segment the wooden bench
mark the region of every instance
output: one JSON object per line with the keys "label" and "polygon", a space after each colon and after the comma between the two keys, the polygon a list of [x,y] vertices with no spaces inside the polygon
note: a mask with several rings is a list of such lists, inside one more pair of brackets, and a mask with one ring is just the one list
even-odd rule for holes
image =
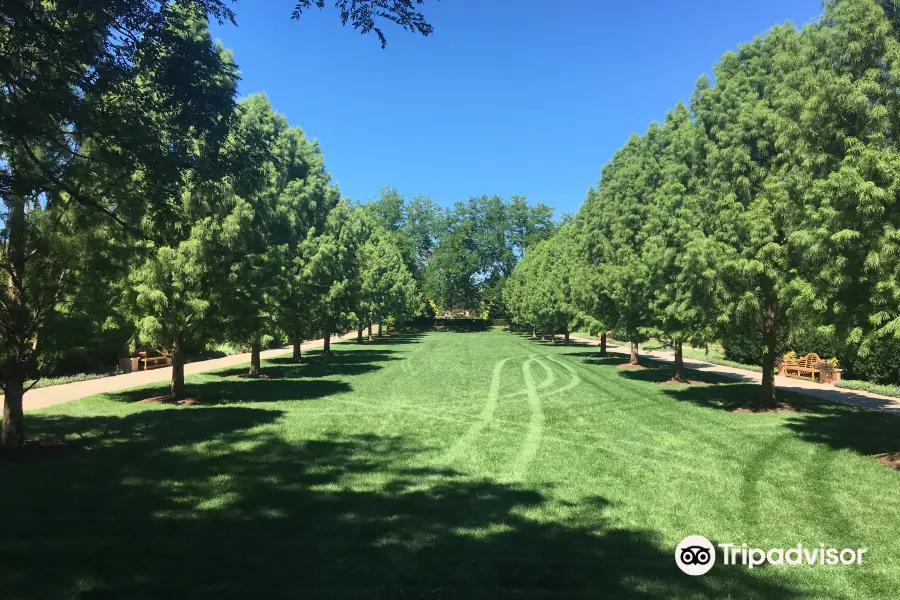
{"label": "wooden bench", "polygon": [[822,377],[822,370],[816,368],[817,364],[824,361],[815,353],[810,353],[802,357],[784,360],[784,376],[813,381],[821,381]]}
{"label": "wooden bench", "polygon": [[138,366],[138,370],[150,370],[165,367],[171,365],[171,357],[160,351],[150,348],[141,348],[137,350]]}

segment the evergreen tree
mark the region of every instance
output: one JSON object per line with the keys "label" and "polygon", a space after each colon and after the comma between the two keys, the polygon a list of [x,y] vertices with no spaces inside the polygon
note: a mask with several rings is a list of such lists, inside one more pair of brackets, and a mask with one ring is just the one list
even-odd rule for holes
{"label": "evergreen tree", "polygon": [[130,274],[126,310],[135,324],[138,343],[170,348],[173,364],[170,399],[178,399],[184,396],[184,370],[186,345],[208,340],[216,335],[214,324],[216,292],[220,290],[224,256],[229,256],[227,249],[238,246],[253,217],[251,208],[245,203],[234,204],[234,190],[227,179],[228,167],[222,148],[232,121],[236,74],[230,55],[211,41],[205,15],[194,11],[179,14],[169,24],[174,28],[173,42],[192,47],[194,52],[218,65],[214,74],[198,79],[197,86],[207,86],[195,92],[205,98],[204,106],[218,108],[218,116],[212,119],[216,127],[186,127],[163,132],[162,143],[184,144],[188,158],[173,194],[153,199],[153,204],[167,208],[147,215],[141,223],[144,240],[140,245],[139,260]]}
{"label": "evergreen tree", "polygon": [[585,258],[595,267],[591,277],[592,287],[602,294],[594,303],[606,313],[592,313],[596,319],[623,333],[631,343],[631,364],[638,364],[638,344],[645,340],[652,322],[649,308],[652,291],[650,270],[641,257],[641,251],[646,235],[642,225],[647,220],[653,195],[660,182],[659,159],[659,126],[653,125],[644,137],[633,136],[604,169],[602,178],[596,193],[590,195],[582,209],[583,215],[582,227]]}
{"label": "evergreen tree", "polygon": [[314,281],[318,292],[314,299],[316,305],[314,312],[319,322],[324,340],[324,354],[330,354],[330,337],[335,331],[352,326],[357,322],[356,312],[360,295],[360,247],[369,237],[372,224],[362,207],[352,205],[343,198],[328,215],[321,235],[312,239],[307,254],[310,258],[305,270],[305,278],[309,281]]}
{"label": "evergreen tree", "polygon": [[648,268],[652,290],[649,298],[650,324],[656,335],[668,340],[675,350],[675,380],[686,381],[682,348],[685,341],[697,344],[707,343],[715,334],[716,314],[723,297],[717,266],[718,248],[705,234],[709,219],[699,210],[697,193],[704,174],[704,139],[693,123],[687,107],[680,103],[668,115],[659,133],[659,157],[660,179],[652,199],[647,220],[643,225],[645,240],[641,249],[641,259]]}
{"label": "evergreen tree", "polygon": [[756,40],[725,56],[715,69],[716,87],[709,87],[701,80],[693,104],[697,122],[708,140],[706,177],[699,208],[709,219],[709,232],[721,251],[716,260],[726,293],[719,320],[724,335],[746,335],[750,331],[762,348],[761,364],[763,369],[761,404],[772,407],[774,401],[774,371],[776,358],[783,349],[789,332],[794,258],[791,237],[803,220],[803,213],[792,200],[793,170],[796,161],[792,149],[778,142],[793,125],[778,109],[778,100],[786,80],[795,66],[794,59],[800,52],[799,34],[792,25],[774,28],[767,37]]}

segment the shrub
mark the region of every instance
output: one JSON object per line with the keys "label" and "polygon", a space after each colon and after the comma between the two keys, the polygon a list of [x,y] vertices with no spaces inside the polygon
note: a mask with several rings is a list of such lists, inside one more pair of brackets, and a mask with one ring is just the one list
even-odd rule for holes
{"label": "shrub", "polygon": [[829,373],[833,372],[836,368],[834,359],[830,360],[818,361],[814,366],[815,369],[825,372]]}
{"label": "shrub", "polygon": [[853,370],[855,377],[878,384],[900,386],[900,339],[894,338],[881,338],[871,344],[871,351],[866,357],[860,356],[854,361]]}
{"label": "shrub", "polygon": [[749,364],[753,365],[760,364],[763,356],[763,345],[761,339],[756,339],[760,336],[750,336],[734,334],[722,339],[722,344],[724,356],[727,360],[738,363]]}

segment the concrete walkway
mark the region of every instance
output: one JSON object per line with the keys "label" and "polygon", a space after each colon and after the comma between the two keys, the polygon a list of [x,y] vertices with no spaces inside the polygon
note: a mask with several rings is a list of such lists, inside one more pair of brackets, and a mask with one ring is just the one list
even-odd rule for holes
{"label": "concrete walkway", "polygon": [[[900,416],[900,399],[867,392],[839,388],[829,384],[821,384],[799,379],[776,376],[775,380],[776,388],[808,395],[830,401],[853,405],[868,409],[880,411]],[[703,372],[714,373],[742,381],[761,383],[761,373],[685,358],[684,363],[687,368]],[[674,353],[665,351],[641,351],[640,356],[662,362],[674,362]],[[631,349],[608,342],[608,351],[626,355],[630,354]],[[572,339],[594,345],[598,344],[597,340],[573,335]]]}
{"label": "concrete walkway", "polygon": [[[24,410],[31,410],[68,402],[98,394],[119,391],[149,384],[171,380],[172,368],[168,367],[146,371],[142,371],[90,380],[33,389],[25,393],[23,401]],[[185,376],[250,363],[250,353],[242,353],[214,359],[189,363],[185,365]],[[263,351],[260,358],[265,359],[281,356],[292,351],[291,345],[281,348]],[[302,343],[301,350],[320,348],[323,344],[323,339]],[[332,343],[357,336],[355,331],[339,337],[332,337]]]}

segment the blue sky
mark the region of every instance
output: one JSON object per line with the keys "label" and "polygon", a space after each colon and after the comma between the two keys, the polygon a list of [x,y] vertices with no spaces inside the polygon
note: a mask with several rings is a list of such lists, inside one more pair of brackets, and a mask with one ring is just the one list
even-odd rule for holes
{"label": "blue sky", "polygon": [[478,194],[522,195],[557,208],[557,214],[576,211],[604,165],[633,132],[642,132],[680,99],[687,100],[699,75],[710,72],[721,55],[784,20],[804,25],[820,13],[820,0],[660,0],[621,2],[613,0],[427,0],[424,9],[436,32],[426,39],[386,25],[388,48],[382,51],[376,37],[342,27],[330,0],[325,10],[308,12],[300,22],[289,20],[293,0],[240,0],[236,6],[238,26],[213,26],[213,33],[234,52],[242,74],[241,95],[265,90],[277,110],[321,143],[328,168],[345,196],[366,201],[387,185],[409,195],[424,194],[445,206]]}

